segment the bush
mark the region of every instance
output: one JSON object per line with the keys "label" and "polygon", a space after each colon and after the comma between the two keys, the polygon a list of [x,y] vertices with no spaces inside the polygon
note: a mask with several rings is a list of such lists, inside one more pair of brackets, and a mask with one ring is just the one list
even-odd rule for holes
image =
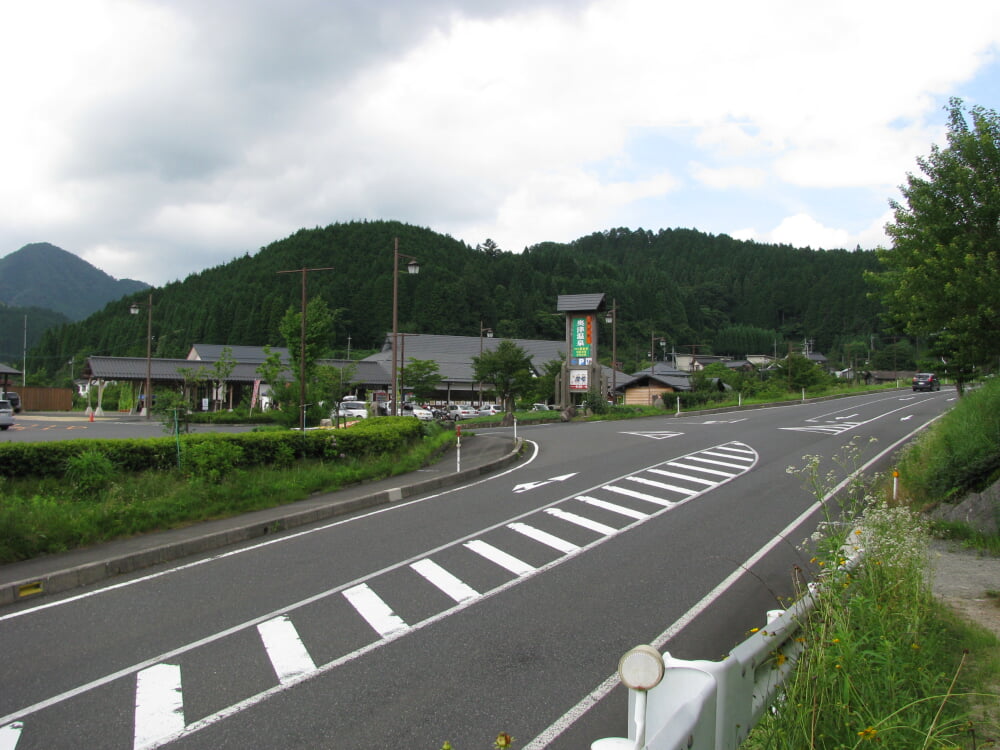
{"label": "bush", "polygon": [[78,492],[86,494],[92,493],[107,487],[119,472],[114,464],[108,457],[98,450],[92,449],[66,459],[65,466],[65,477],[74,487]]}
{"label": "bush", "polygon": [[227,441],[206,441],[187,444],[182,454],[183,467],[189,475],[203,478],[210,482],[217,483],[241,464],[245,452],[239,446]]}

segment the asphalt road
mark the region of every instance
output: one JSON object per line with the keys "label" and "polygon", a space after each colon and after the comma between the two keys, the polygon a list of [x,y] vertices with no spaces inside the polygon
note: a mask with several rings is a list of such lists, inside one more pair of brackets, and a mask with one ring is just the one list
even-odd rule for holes
{"label": "asphalt road", "polygon": [[[91,421],[88,416],[78,412],[22,412],[14,417],[14,425],[7,430],[0,432],[0,442],[42,442],[75,439],[89,439],[163,437],[170,434],[161,422],[153,418],[147,420],[142,416],[110,413]],[[234,432],[246,431],[253,428],[244,425],[226,426],[204,425],[194,425],[191,431]]]}
{"label": "asphalt road", "polygon": [[[0,612],[0,750],[15,748],[391,748],[486,747],[500,730],[517,737],[517,748],[586,748],[596,738],[627,735],[626,692],[613,679],[619,656],[637,643],[652,643],[682,658],[720,658],[792,590],[793,570],[808,567],[808,553],[796,549],[822,516],[800,477],[785,469],[804,466],[806,455],[822,455],[822,474],[872,463],[951,405],[954,391],[915,394],[901,391],[823,402],[716,414],[519,428],[528,448],[520,464],[470,484],[115,581],[36,604],[26,603]],[[841,465],[847,444],[858,446],[848,468]]]}

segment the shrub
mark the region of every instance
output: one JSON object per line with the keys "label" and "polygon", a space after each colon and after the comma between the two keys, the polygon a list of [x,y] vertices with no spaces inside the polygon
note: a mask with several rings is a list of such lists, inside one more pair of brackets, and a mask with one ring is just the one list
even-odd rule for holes
{"label": "shrub", "polygon": [[108,486],[118,473],[114,463],[103,453],[95,449],[91,449],[66,459],[65,466],[65,477],[74,487],[78,492],[86,494],[95,492]]}
{"label": "shrub", "polygon": [[238,445],[225,441],[205,441],[186,444],[182,456],[183,466],[189,475],[205,479],[210,482],[217,483],[241,464],[245,452]]}

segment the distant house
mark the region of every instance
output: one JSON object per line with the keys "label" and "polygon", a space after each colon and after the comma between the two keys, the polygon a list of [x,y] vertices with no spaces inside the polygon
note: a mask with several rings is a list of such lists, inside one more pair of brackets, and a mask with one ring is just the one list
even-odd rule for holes
{"label": "distant house", "polygon": [[624,394],[624,405],[650,405],[667,394],[677,393],[692,390],[689,373],[683,372],[665,363],[654,363],[651,367],[630,376],[625,380],[617,383],[616,391]]}

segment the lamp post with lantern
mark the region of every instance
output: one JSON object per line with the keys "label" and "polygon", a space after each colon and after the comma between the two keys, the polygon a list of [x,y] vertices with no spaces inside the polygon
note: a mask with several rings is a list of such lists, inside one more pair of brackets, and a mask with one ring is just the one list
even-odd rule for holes
{"label": "lamp post with lantern", "polygon": [[419,273],[420,267],[416,258],[399,252],[399,241],[397,236],[394,240],[393,296],[392,319],[392,346],[391,389],[392,415],[397,416],[399,412],[398,407],[398,390],[397,373],[398,361],[397,357],[398,343],[398,293],[399,257],[407,258],[411,261],[407,265],[407,271],[411,276]]}
{"label": "lamp post with lantern", "polygon": [[153,303],[152,298],[152,293],[150,293],[146,304],[133,303],[129,308],[130,314],[137,315],[144,306],[147,310],[147,339],[146,362],[146,370],[144,412],[146,419],[150,419],[150,413],[152,405],[151,382],[151,324]]}

